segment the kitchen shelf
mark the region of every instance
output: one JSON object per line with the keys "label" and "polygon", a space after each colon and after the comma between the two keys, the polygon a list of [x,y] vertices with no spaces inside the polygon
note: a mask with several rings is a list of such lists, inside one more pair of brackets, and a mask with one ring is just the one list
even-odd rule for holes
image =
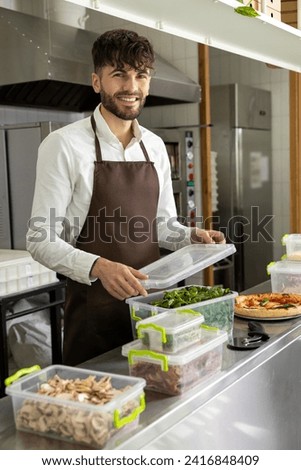
{"label": "kitchen shelf", "polygon": [[[61,309],[65,300],[65,290],[66,280],[60,280],[60,281],[11,294],[0,297],[0,398],[5,397],[5,378],[9,375],[8,352],[7,334],[6,327],[6,321],[25,316],[38,311],[49,309],[51,333],[52,359],[52,364],[62,364],[62,358],[61,315]],[[49,293],[49,301],[41,305],[16,312],[17,313],[10,312],[10,305],[22,299],[29,299],[45,293]]]}
{"label": "kitchen shelf", "polygon": [[280,67],[301,73],[301,31],[261,13],[259,17],[253,18],[243,16],[234,12],[234,7],[243,6],[240,2],[233,0],[190,0],[186,2],[182,0],[125,0],[65,0],[67,1],[136,23],[221,49]]}

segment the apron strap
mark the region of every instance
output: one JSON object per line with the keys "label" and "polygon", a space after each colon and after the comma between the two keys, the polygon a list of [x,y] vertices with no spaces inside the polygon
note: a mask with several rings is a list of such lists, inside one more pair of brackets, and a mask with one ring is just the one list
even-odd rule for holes
{"label": "apron strap", "polygon": [[[90,119],[91,121],[92,128],[94,132],[95,138],[95,142],[96,160],[99,162],[103,161],[102,160],[102,155],[100,146],[99,141],[96,134],[96,124],[94,116],[92,114]],[[139,143],[142,151],[147,162],[150,162],[150,159],[147,152],[143,142],[142,139]]]}
{"label": "apron strap", "polygon": [[142,140],[138,143],[140,143],[140,146],[147,162],[150,162],[150,159],[147,152],[143,142]]}
{"label": "apron strap", "polygon": [[102,155],[100,146],[99,141],[97,137],[96,130],[96,124],[95,119],[92,113],[91,118],[91,124],[94,132],[95,138],[95,144],[96,158],[97,162],[101,162],[102,160]]}

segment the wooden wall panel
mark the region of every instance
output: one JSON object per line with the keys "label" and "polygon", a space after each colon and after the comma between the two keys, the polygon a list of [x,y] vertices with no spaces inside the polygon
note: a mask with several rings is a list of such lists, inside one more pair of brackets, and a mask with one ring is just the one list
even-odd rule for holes
{"label": "wooden wall panel", "polygon": [[[210,230],[212,223],[212,202],[211,179],[211,131],[210,127],[211,123],[210,98],[210,82],[209,59],[209,48],[207,45],[199,44],[199,81],[202,92],[202,99],[200,105],[200,121],[201,125],[200,129],[201,161],[201,183],[202,205],[202,212],[205,222],[205,228]],[[209,286],[214,284],[213,268],[211,267],[204,271],[204,283]]]}
{"label": "wooden wall panel", "polygon": [[290,229],[291,233],[301,233],[301,147],[300,143],[301,127],[301,73],[290,72],[290,150]]}
{"label": "wooden wall panel", "polygon": [[297,0],[281,0],[281,21],[285,23],[294,27],[297,27]]}

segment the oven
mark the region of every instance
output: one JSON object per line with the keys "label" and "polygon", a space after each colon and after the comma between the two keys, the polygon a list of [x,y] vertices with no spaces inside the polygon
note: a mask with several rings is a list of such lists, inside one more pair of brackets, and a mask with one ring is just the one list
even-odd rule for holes
{"label": "oven", "polygon": [[188,129],[176,128],[155,128],[151,130],[156,134],[161,137],[165,144],[170,162],[174,197],[178,215],[179,221],[185,225],[193,227],[196,225],[196,211],[195,188],[195,157],[193,131]]}

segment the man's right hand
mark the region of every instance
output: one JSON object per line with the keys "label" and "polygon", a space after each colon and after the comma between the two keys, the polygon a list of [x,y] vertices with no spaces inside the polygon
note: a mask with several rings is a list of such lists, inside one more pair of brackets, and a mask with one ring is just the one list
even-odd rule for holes
{"label": "man's right hand", "polygon": [[111,295],[119,300],[123,300],[130,297],[141,295],[146,296],[147,292],[138,280],[146,280],[148,276],[129,266],[106,259],[101,257],[96,261],[91,270],[91,276],[95,278],[99,278],[103,286]]}

